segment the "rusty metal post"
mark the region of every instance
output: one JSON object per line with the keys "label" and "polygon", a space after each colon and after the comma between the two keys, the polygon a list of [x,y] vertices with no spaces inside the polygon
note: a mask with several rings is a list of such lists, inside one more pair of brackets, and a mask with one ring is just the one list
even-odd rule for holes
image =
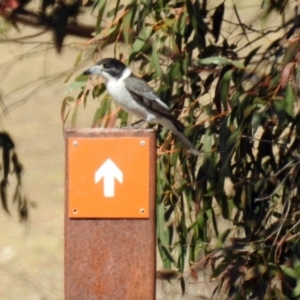
{"label": "rusty metal post", "polygon": [[[65,221],[65,300],[148,300],[155,299],[156,239],[155,231],[156,165],[156,143],[155,132],[150,130],[83,129],[81,130],[66,130],[66,198]],[[89,166],[95,164],[95,171],[106,158],[116,162],[124,173],[124,178],[118,178],[120,182],[115,183],[115,194],[109,195],[104,190],[104,184],[101,174],[91,178]],[[143,199],[143,204],[134,204],[140,200],[135,198],[135,185],[137,194],[143,184],[147,188],[147,199]],[[148,158],[144,163],[133,164],[141,153]],[[133,142],[132,150],[122,144],[127,139]],[[122,168],[123,163],[131,166],[130,174]],[[141,174],[145,174],[148,182],[144,182]],[[147,144],[149,150],[139,149]],[[109,147],[109,142],[112,142],[113,151]],[[106,204],[110,207],[106,210],[103,208]],[[114,200],[118,204],[113,206]],[[124,190],[129,186],[130,190]]]}

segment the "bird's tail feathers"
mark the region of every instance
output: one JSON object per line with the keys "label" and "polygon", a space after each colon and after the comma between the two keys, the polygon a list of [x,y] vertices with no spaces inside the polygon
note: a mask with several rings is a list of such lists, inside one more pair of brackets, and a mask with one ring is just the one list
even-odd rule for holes
{"label": "bird's tail feathers", "polygon": [[[159,121],[159,123],[164,126],[170,130],[176,135],[177,135],[182,142],[189,150],[192,154],[197,156],[201,154],[201,152],[197,149],[195,147],[191,141],[185,136],[181,129],[184,126],[177,120],[176,124],[173,120],[164,119]],[[181,126],[178,125],[180,124]]]}
{"label": "bird's tail feathers", "polygon": [[189,150],[192,154],[197,156],[201,154],[201,153],[198,149],[197,150],[193,144],[182,132],[178,131],[172,131],[173,133],[177,135],[182,142]]}

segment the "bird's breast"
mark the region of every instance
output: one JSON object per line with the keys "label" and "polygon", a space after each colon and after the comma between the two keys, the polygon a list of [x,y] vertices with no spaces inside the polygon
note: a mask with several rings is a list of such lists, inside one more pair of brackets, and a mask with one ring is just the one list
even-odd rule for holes
{"label": "bird's breast", "polygon": [[139,118],[149,121],[154,120],[155,118],[151,111],[144,106],[143,103],[138,102],[133,98],[128,90],[127,90],[123,81],[113,80],[114,81],[109,81],[106,83],[106,87],[108,92],[117,104],[123,109],[129,113]]}

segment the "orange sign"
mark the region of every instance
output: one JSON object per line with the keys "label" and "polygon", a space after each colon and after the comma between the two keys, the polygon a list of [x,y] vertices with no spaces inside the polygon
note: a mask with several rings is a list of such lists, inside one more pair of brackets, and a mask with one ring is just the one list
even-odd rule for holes
{"label": "orange sign", "polygon": [[79,138],[72,137],[68,139],[68,172],[69,184],[68,188],[69,198],[69,218],[149,218],[149,138],[133,137],[111,137]]}

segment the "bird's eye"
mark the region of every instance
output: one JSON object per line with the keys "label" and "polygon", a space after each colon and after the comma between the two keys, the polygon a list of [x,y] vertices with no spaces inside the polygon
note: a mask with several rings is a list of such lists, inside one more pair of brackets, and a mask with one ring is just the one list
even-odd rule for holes
{"label": "bird's eye", "polygon": [[109,69],[109,65],[110,64],[106,63],[102,66],[106,69]]}

